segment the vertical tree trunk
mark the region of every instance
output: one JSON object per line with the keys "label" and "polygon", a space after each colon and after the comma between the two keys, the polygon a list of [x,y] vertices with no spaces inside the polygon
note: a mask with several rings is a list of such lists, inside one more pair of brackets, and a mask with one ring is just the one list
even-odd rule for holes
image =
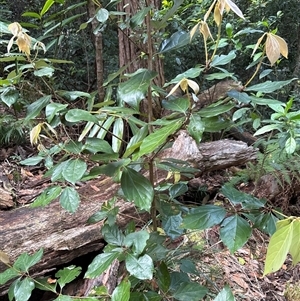
{"label": "vertical tree trunk", "polygon": [[[97,33],[94,33],[98,25],[98,22],[95,18],[91,23],[92,27],[93,37],[95,49],[95,60],[96,66],[97,88],[98,92],[100,100],[100,101],[104,99],[103,78],[103,49],[102,34],[99,30]],[[88,13],[90,18],[94,17],[96,13],[95,4],[92,0],[88,0]]]}

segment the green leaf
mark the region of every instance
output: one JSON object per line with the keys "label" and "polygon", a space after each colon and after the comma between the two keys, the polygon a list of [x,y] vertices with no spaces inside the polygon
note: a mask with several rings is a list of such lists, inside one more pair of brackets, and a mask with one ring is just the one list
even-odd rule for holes
{"label": "green leaf", "polygon": [[194,67],[194,68],[189,69],[186,71],[178,75],[173,79],[169,82],[164,85],[165,86],[167,86],[171,84],[175,84],[181,81],[182,79],[187,78],[194,78],[198,77],[205,68],[198,67]]}
{"label": "green leaf", "polygon": [[289,154],[293,154],[295,152],[297,144],[296,145],[296,141],[293,137],[289,137],[286,142],[285,145],[285,149],[288,155]]}
{"label": "green leaf", "polygon": [[162,103],[162,107],[168,110],[174,111],[177,112],[186,113],[190,106],[190,102],[188,98],[178,98],[174,99],[168,100],[163,100]]}
{"label": "green leaf", "polygon": [[37,207],[44,206],[48,205],[51,201],[57,198],[60,194],[62,190],[61,186],[53,186],[45,189],[35,200],[31,205],[30,207],[33,208]]}
{"label": "green leaf", "polygon": [[156,77],[157,72],[146,70],[148,69],[139,69],[137,73],[136,71],[133,76],[127,81],[120,84],[118,90],[118,95],[121,100],[125,102],[130,106],[137,110],[139,109],[140,100],[144,99],[150,85],[152,79]]}
{"label": "green leaf", "polygon": [[229,287],[229,286],[226,285],[219,293],[213,301],[235,301],[234,295],[233,294]]}
{"label": "green leaf", "polygon": [[41,162],[44,158],[45,157],[39,156],[35,156],[33,157],[28,158],[24,160],[22,160],[21,159],[20,164],[28,166],[32,166],[36,165]]}
{"label": "green leaf", "polygon": [[214,56],[213,60],[210,65],[212,67],[220,66],[221,65],[225,65],[231,62],[236,56],[236,54],[234,50],[232,50],[226,55],[215,55],[215,58]]}
{"label": "green leaf", "polygon": [[80,203],[80,198],[78,193],[75,189],[74,187],[65,187],[62,192],[59,200],[62,207],[69,212],[72,213],[76,212],[77,209]]}
{"label": "green leaf", "polygon": [[244,92],[240,92],[235,90],[231,90],[227,92],[227,95],[230,97],[235,99],[239,102],[247,104],[250,103],[251,99],[249,95],[248,94]]}
{"label": "green leaf", "polygon": [[224,129],[229,128],[232,123],[228,120],[224,120],[223,118],[219,118],[218,116],[214,116],[216,117],[202,118],[202,122],[204,123],[205,131],[206,132],[218,132]]}
{"label": "green leaf", "polygon": [[87,169],[87,165],[83,160],[79,159],[72,159],[68,161],[68,164],[67,164],[62,172],[62,176],[63,176],[65,180],[75,185],[76,182],[80,180],[86,171]]}
{"label": "green leaf", "polygon": [[33,266],[40,261],[43,255],[43,249],[41,249],[32,255],[27,254],[29,253],[24,253],[19,256],[15,262],[13,266],[16,270],[24,272],[28,272],[29,268]]}
{"label": "green leaf", "polygon": [[53,283],[48,283],[49,277],[44,277],[46,278],[35,278],[36,282],[35,283],[35,288],[36,288],[40,290],[47,291],[56,291],[57,282]]}
{"label": "green leaf", "polygon": [[52,301],[73,301],[75,300],[71,297],[66,295],[60,295],[55,299]]}
{"label": "green leaf", "polygon": [[236,121],[244,116],[250,109],[251,108],[242,108],[237,110],[236,110],[233,115],[232,117],[232,121]]}
{"label": "green leaf", "polygon": [[128,234],[125,238],[124,241],[124,245],[127,247],[132,249],[134,255],[137,256],[141,254],[145,248],[150,235],[149,234],[146,230],[140,230],[140,231]]}
{"label": "green leaf", "polygon": [[[284,262],[292,244],[293,232],[293,223],[289,220],[282,220],[288,222],[275,232],[271,237],[268,247],[265,263],[264,276],[270,273],[275,272],[280,269]],[[277,224],[278,225],[279,221]]]}
{"label": "green leaf", "polygon": [[46,176],[50,176],[51,174],[51,181],[53,182],[61,180],[63,180],[62,173],[64,169],[65,169],[68,164],[70,160],[68,160],[60,163],[52,168],[47,172],[46,171]]}
{"label": "green leaf", "polygon": [[14,291],[13,289],[15,300],[18,301],[26,301],[30,299],[31,293],[35,287],[34,281],[28,277],[26,277],[26,278],[22,280],[18,279],[15,281],[14,286]]}
{"label": "green leaf", "polygon": [[8,107],[10,107],[18,100],[19,96],[19,92],[13,87],[6,87],[1,94],[1,101],[5,103]]}
{"label": "green leaf", "polygon": [[73,282],[72,281],[78,277],[81,272],[81,267],[77,267],[73,265],[70,266],[58,271],[55,275],[56,279],[57,278],[59,279],[57,281],[60,286],[61,290],[67,283]]}
{"label": "green leaf", "polygon": [[181,196],[187,192],[188,191],[188,187],[186,183],[180,182],[175,184],[174,184],[170,187],[169,192],[170,198],[175,199],[177,197]]}
{"label": "green leaf", "polygon": [[54,3],[56,1],[52,0],[47,0],[44,5],[40,13],[41,18],[51,7]]}
{"label": "green leaf", "polygon": [[224,113],[229,111],[236,106],[235,105],[234,103],[226,103],[228,104],[220,105],[216,106],[212,105],[202,109],[196,113],[201,117],[207,117],[205,118],[211,117],[218,116]]}
{"label": "green leaf", "polygon": [[119,229],[117,225],[113,224],[115,225],[110,226],[106,224],[102,227],[101,231],[103,235],[106,242],[111,245],[120,246],[124,245],[124,241],[125,237],[121,230]]}
{"label": "green leaf", "polygon": [[208,80],[215,80],[215,79],[219,80],[229,77],[233,77],[234,75],[234,73],[224,72],[220,72],[218,73],[213,73],[205,76],[205,79]]}
{"label": "green leaf", "polygon": [[65,119],[69,122],[70,122],[89,121],[94,123],[98,123],[98,119],[95,116],[84,110],[78,109],[70,109],[65,116]]}
{"label": "green leaf", "polygon": [[163,260],[158,267],[156,277],[157,275],[157,283],[159,287],[159,289],[165,293],[167,293],[169,289],[171,283],[171,279],[170,274],[168,270],[168,268],[165,262]]}
{"label": "green leaf", "polygon": [[107,153],[109,154],[114,153],[112,149],[112,148],[108,142],[102,139],[88,137],[84,146],[84,149],[89,151],[94,154],[98,152],[103,153]]}
{"label": "green leaf", "polygon": [[292,264],[295,265],[299,262],[300,262],[300,222],[298,219],[294,219],[292,225],[293,228],[292,233],[292,240],[289,252],[290,252],[293,261]]}
{"label": "green leaf", "polygon": [[65,104],[55,103],[51,103],[46,106],[45,112],[48,123],[50,123],[57,114],[58,113],[64,111],[67,107],[69,105]]}
{"label": "green leaf", "polygon": [[204,205],[197,208],[192,208],[183,219],[182,228],[191,229],[195,229],[200,230],[207,229],[215,225],[220,224],[225,217],[226,215],[226,211],[223,207],[219,206],[211,205]]}
{"label": "green leaf", "polygon": [[285,104],[280,101],[275,99],[267,98],[265,98],[253,96],[251,95],[252,96],[248,96],[251,102],[257,105],[266,105],[272,108],[272,106],[276,105],[281,106],[282,106]]}
{"label": "green leaf", "polygon": [[107,21],[109,17],[109,13],[107,9],[103,8],[101,8],[97,11],[96,15],[95,15],[97,20],[101,23],[103,23]]}
{"label": "green leaf", "polygon": [[145,17],[151,9],[151,7],[145,7],[135,14],[130,20],[130,24],[132,28],[134,28],[143,24]]}
{"label": "green leaf", "polygon": [[261,135],[268,132],[275,130],[280,130],[281,126],[280,124],[270,124],[265,126],[264,126],[255,132],[254,135],[255,136]]}
{"label": "green leaf", "polygon": [[180,228],[182,221],[181,213],[177,214],[179,215],[175,215],[164,217],[162,220],[162,226],[166,234],[167,235],[173,240],[177,238],[183,234],[184,233],[184,229]]}
{"label": "green leaf", "polygon": [[131,138],[126,148],[126,150],[123,156],[123,158],[126,158],[139,148],[143,140],[144,140],[148,133],[148,126],[143,126],[143,127],[139,129],[137,133]]}
{"label": "green leaf", "polygon": [[126,198],[129,200],[134,202],[136,206],[143,210],[149,211],[154,197],[154,190],[152,185],[149,180],[142,175],[136,171],[125,166],[121,178],[121,187]]}
{"label": "green leaf", "polygon": [[114,260],[118,258],[118,256],[122,253],[123,249],[115,249],[113,252],[105,253],[100,254],[95,257],[92,262],[88,267],[88,269],[86,273],[85,274],[84,278],[94,278],[102,274],[110,265]]}
{"label": "green leaf", "polygon": [[199,275],[199,272],[198,272],[196,267],[194,263],[189,259],[185,259],[187,258],[180,260],[180,270],[183,272],[188,274]]}
{"label": "green leaf", "polygon": [[179,285],[178,289],[174,292],[173,296],[176,300],[183,301],[198,301],[200,300],[207,294],[208,290],[207,288],[197,283],[188,282],[184,282]]}
{"label": "green leaf", "polygon": [[37,19],[39,19],[40,21],[41,17],[38,13],[34,12],[24,12],[22,15],[22,16],[27,17],[31,17]]}
{"label": "green leaf", "polygon": [[51,77],[52,77],[54,72],[54,68],[50,67],[45,67],[34,71],[34,75],[38,77],[46,76],[50,78]]}
{"label": "green leaf", "polygon": [[173,50],[178,49],[190,43],[190,35],[189,33],[182,30],[180,30],[171,35],[171,37],[167,39],[162,42],[159,49],[159,53],[164,53]]}
{"label": "green leaf", "polygon": [[129,280],[127,279],[123,279],[122,281],[114,290],[111,297],[111,301],[128,301],[130,298],[130,290],[131,284]]}
{"label": "green leaf", "polygon": [[146,154],[151,154],[156,149],[160,146],[164,144],[169,136],[173,134],[181,127],[183,123],[183,119],[179,119],[177,120],[172,122],[170,125],[162,127],[152,133],[144,139],[140,147],[140,152],[139,150],[138,156],[140,157]]}
{"label": "green leaf", "polygon": [[233,253],[244,245],[248,240],[251,235],[252,231],[252,229],[247,221],[243,218],[236,214],[235,215],[228,217],[222,222],[220,232],[220,236],[222,241],[229,249],[231,253]]}
{"label": "green leaf", "polygon": [[187,129],[192,138],[197,142],[195,143],[200,143],[202,139],[202,135],[203,135],[205,129],[205,125],[202,121],[200,115],[193,113],[195,114],[191,114],[190,119]]}
{"label": "green leaf", "polygon": [[181,284],[184,283],[190,283],[190,279],[188,275],[188,274],[181,272],[172,272],[171,275],[171,281],[170,290],[172,291],[176,291]]}
{"label": "green leaf", "polygon": [[30,120],[36,117],[41,111],[51,100],[51,95],[47,95],[43,97],[34,102],[27,107],[26,121]]}
{"label": "green leaf", "polygon": [[130,301],[161,301],[163,297],[156,292],[151,291],[143,292],[139,292],[133,291],[135,292],[131,292],[130,297]]}
{"label": "green leaf", "polygon": [[298,79],[296,78],[294,78],[289,80],[283,81],[267,81],[260,84],[257,84],[249,87],[249,86],[244,89],[244,91],[251,91],[267,93],[271,93],[279,89],[280,89],[286,85],[290,84],[293,81]]}
{"label": "green leaf", "polygon": [[124,128],[124,123],[122,118],[120,117],[118,118],[116,118],[116,119],[113,126],[112,146],[112,150],[116,153],[117,153],[120,151],[122,144],[123,140]]}
{"label": "green leaf", "polygon": [[4,272],[0,273],[0,285],[2,285],[6,283],[8,281],[14,278],[19,276],[19,274],[15,269],[11,268],[7,269]]}
{"label": "green leaf", "polygon": [[[79,91],[59,91],[58,94],[63,97],[70,101],[73,101],[77,99],[82,97],[87,98],[91,98],[91,94],[85,92]],[[58,63],[56,60],[55,63]],[[65,63],[63,60],[62,63]]]}
{"label": "green leaf", "polygon": [[143,280],[149,279],[150,281],[153,277],[153,273],[154,267],[152,259],[149,255],[146,254],[138,258],[131,254],[127,254],[125,261],[126,268],[127,270],[130,274],[138,279]]}

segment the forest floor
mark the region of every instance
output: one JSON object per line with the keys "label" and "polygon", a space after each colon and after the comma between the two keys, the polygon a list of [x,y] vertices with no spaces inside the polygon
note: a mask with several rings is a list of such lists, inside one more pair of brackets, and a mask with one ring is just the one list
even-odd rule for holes
{"label": "forest floor", "polygon": [[[198,279],[200,283],[209,287],[211,291],[216,292],[228,284],[232,290],[237,301],[292,301],[300,301],[300,265],[293,267],[289,256],[280,271],[263,277],[264,264],[269,240],[267,235],[258,230],[254,230],[252,235],[247,244],[232,255],[220,240],[218,226],[208,230],[191,235],[187,234],[187,239],[182,242],[183,254],[185,249],[188,250],[185,256],[196,261],[200,273]],[[42,165],[33,167],[21,166],[17,163],[20,159],[26,158],[31,151],[30,147],[20,147],[14,148],[2,149],[0,153],[0,210],[5,211],[26,205],[32,202],[36,196],[40,193],[50,184],[49,180],[43,177],[45,170]],[[300,186],[299,182],[290,183],[291,187],[278,187],[270,176],[254,187],[256,196],[268,198],[272,193],[272,201],[276,200],[276,204],[285,204],[286,210],[292,196],[290,191]],[[202,179],[195,180],[193,185],[204,185],[215,192],[228,175],[228,171],[214,172]],[[252,183],[241,183],[239,188],[244,191],[253,191]],[[215,202],[219,194],[215,194],[212,200],[208,197],[207,202]],[[298,216],[297,210],[291,213]]]}

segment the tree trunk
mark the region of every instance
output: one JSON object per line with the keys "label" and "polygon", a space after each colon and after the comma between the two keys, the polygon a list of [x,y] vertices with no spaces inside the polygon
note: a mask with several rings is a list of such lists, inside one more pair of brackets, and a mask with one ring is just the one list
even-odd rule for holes
{"label": "tree trunk", "polygon": [[[77,190],[81,197],[81,204],[75,214],[67,213],[56,200],[46,207],[32,208],[25,206],[21,208],[9,211],[0,211],[0,250],[9,255],[12,263],[21,254],[25,252],[31,254],[43,248],[44,254],[41,262],[34,266],[31,273],[32,276],[42,275],[60,265],[65,264],[82,255],[101,250],[104,244],[100,229],[103,223],[87,224],[87,219],[101,208],[103,204],[114,196],[120,185],[115,183],[109,178],[103,176],[98,179],[89,182]],[[190,163],[201,172],[235,166],[254,159],[256,150],[252,147],[248,147],[246,143],[228,140],[221,140],[216,142],[197,144],[185,131],[181,131],[174,142],[173,147],[162,152],[160,159],[173,158],[183,160]],[[137,225],[141,224],[148,218],[148,214],[139,214],[132,203],[119,200],[116,205],[120,208],[117,222],[122,228],[131,220],[135,220]],[[166,178],[167,172],[160,172],[155,175],[156,183],[163,182]],[[0,296],[5,293],[8,285],[0,286]],[[4,272],[6,266],[0,262],[0,272]]]}

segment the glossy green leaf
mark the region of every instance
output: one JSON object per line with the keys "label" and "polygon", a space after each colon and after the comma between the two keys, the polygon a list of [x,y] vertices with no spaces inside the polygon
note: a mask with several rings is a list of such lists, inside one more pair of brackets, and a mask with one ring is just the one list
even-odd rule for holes
{"label": "glossy green leaf", "polygon": [[167,293],[169,289],[171,283],[171,279],[170,274],[168,270],[168,268],[165,262],[163,260],[158,267],[157,270],[157,274],[156,274],[158,286],[159,286],[159,289],[165,293]]}
{"label": "glossy green leaf", "polygon": [[233,50],[226,55],[215,55],[215,58],[214,56],[213,60],[210,65],[212,66],[210,67],[217,67],[215,66],[225,65],[229,63],[234,59],[235,59],[236,55],[235,51]]}
{"label": "glossy green leaf", "polygon": [[198,301],[200,300],[207,294],[208,290],[207,288],[197,283],[191,282],[183,282],[185,283],[181,283],[177,290],[174,292],[173,296],[176,300],[183,301]]}
{"label": "glossy green leaf", "polygon": [[16,270],[24,272],[28,272],[29,268],[33,266],[40,261],[43,255],[43,249],[40,249],[40,250],[33,254],[34,255],[29,255],[28,253],[24,253],[19,256],[15,262],[13,266]]}
{"label": "glossy green leaf", "polygon": [[113,151],[116,153],[118,153],[119,152],[122,145],[124,130],[124,123],[122,118],[120,117],[121,118],[116,118],[116,119],[113,126],[112,146]]}
{"label": "glossy green leaf", "polygon": [[139,230],[141,231],[131,233],[126,236],[124,240],[124,244],[127,248],[131,248],[134,255],[137,256],[141,254],[145,248],[150,235],[149,234],[146,230]]}
{"label": "glossy green leaf", "polygon": [[34,71],[34,75],[38,77],[46,76],[50,78],[51,77],[52,77],[54,72],[54,68],[50,67],[45,67]]}
{"label": "glossy green leaf", "polygon": [[232,123],[228,120],[224,120],[223,118],[220,118],[217,116],[213,117],[206,118],[204,117],[203,116],[202,121],[203,123],[205,128],[205,132],[209,132],[211,133],[218,132],[224,129],[229,128]]}
{"label": "glossy green leaf", "polygon": [[243,218],[236,214],[235,215],[228,217],[222,222],[220,232],[220,236],[222,241],[229,249],[231,253],[233,253],[240,248],[247,242],[251,235],[252,231],[252,229],[247,221]]}
{"label": "glossy green leaf", "polygon": [[115,249],[115,251],[107,253],[103,253],[96,256],[88,267],[88,269],[84,276],[84,278],[94,278],[102,274],[111,264],[114,260],[118,258],[118,256],[122,253],[122,249]]}
{"label": "glossy green leaf", "polygon": [[135,291],[131,293],[130,297],[130,301],[160,301],[162,300],[162,296],[156,292],[152,291],[142,292],[137,292]]}
{"label": "glossy green leaf", "polygon": [[251,91],[267,93],[271,93],[291,83],[293,81],[298,79],[296,78],[294,78],[289,80],[283,81],[266,81],[262,83],[251,86],[246,87],[244,90],[245,91]]}
{"label": "glossy green leaf", "polygon": [[196,208],[192,208],[186,215],[183,219],[182,228],[191,229],[195,229],[200,230],[207,229],[215,225],[220,224],[225,217],[226,215],[226,211],[223,207],[219,206],[211,205],[204,205]]}
{"label": "glossy green leaf", "polygon": [[105,153],[109,153],[107,154],[113,153],[113,152],[112,148],[108,142],[102,139],[90,137],[88,137],[84,146],[84,149],[89,151],[92,153],[98,153],[96,152]]}
{"label": "glossy green leaf", "polygon": [[34,157],[30,157],[26,159],[20,161],[20,164],[28,166],[32,166],[36,165],[41,162],[44,158],[45,157],[39,156],[32,156]]}
{"label": "glossy green leaf", "polygon": [[44,5],[40,13],[41,18],[51,7],[55,2],[54,0],[47,0],[44,4]]}
{"label": "glossy green leaf", "polygon": [[194,78],[198,77],[205,68],[197,67],[193,67],[195,68],[191,68],[184,72],[178,75],[173,79],[169,82],[164,85],[167,86],[171,84],[175,84],[181,81],[182,79],[187,78]]}
{"label": "glossy green leaf", "polygon": [[109,13],[107,9],[104,8],[100,8],[97,12],[95,16],[97,20],[101,23],[103,23],[107,21],[109,17]]}
{"label": "glossy green leaf", "polygon": [[81,267],[77,267],[73,265],[70,266],[56,272],[55,277],[59,279],[57,281],[60,286],[61,289],[67,284],[71,282],[78,277],[81,272]]}
{"label": "glossy green leaf", "polygon": [[86,171],[87,169],[87,165],[83,160],[79,159],[73,159],[69,160],[62,172],[62,176],[63,176],[65,180],[75,185],[76,182],[80,180]]}
{"label": "glossy green leaf", "polygon": [[68,105],[66,104],[55,103],[51,103],[46,106],[45,112],[48,123],[50,123],[53,119],[59,112],[64,112]]}
{"label": "glossy green leaf", "polygon": [[293,262],[292,261],[293,265],[296,265],[299,261],[300,263],[300,222],[298,219],[294,219],[292,225],[293,230],[292,233],[292,240],[289,252],[291,254]]}
{"label": "glossy green leaf", "polygon": [[227,95],[232,98],[236,99],[238,102],[247,104],[250,103],[251,99],[249,95],[248,94],[244,92],[240,92],[235,90],[231,90],[227,92]]}
{"label": "glossy green leaf", "polygon": [[71,297],[66,295],[60,295],[55,299],[52,301],[73,301],[75,300]]}
{"label": "glossy green leaf", "polygon": [[154,197],[154,190],[149,180],[142,175],[136,171],[130,168],[126,167],[123,171],[121,178],[121,187],[125,196],[129,201],[133,201],[137,207],[141,208],[140,209],[149,211]]}
{"label": "glossy green leaf", "polygon": [[170,186],[169,192],[170,198],[175,199],[177,197],[181,196],[187,192],[188,191],[188,187],[186,183],[180,182],[175,184],[174,184]]}
{"label": "glossy green leaf", "polygon": [[292,244],[293,232],[293,223],[289,222],[285,225],[279,229],[272,235],[269,243],[265,262],[264,275],[266,275],[270,273],[275,272],[280,269],[283,264],[290,249]]}
{"label": "glossy green leaf", "polygon": [[234,295],[233,294],[229,287],[229,286],[226,285],[219,293],[213,301],[235,301]]}
{"label": "glossy green leaf", "polygon": [[192,138],[197,142],[195,143],[200,143],[202,139],[202,136],[204,132],[205,128],[205,124],[203,123],[201,118],[200,115],[193,113],[195,114],[191,114],[189,123],[187,129]]}
{"label": "glossy green leaf", "polygon": [[181,272],[173,272],[169,275],[171,276],[171,281],[170,290],[172,291],[176,291],[182,283],[190,283],[190,279],[188,275],[188,274]]}
{"label": "glossy green leaf", "polygon": [[34,201],[31,205],[30,207],[33,208],[41,206],[45,206],[49,204],[52,200],[56,199],[60,194],[62,190],[61,186],[52,186],[54,187],[49,187],[44,190]]}
{"label": "glossy green leaf", "polygon": [[197,114],[201,117],[211,117],[218,116],[224,113],[229,111],[236,106],[235,105],[234,103],[227,103],[227,104],[215,106],[209,106],[204,108],[197,112]]}
{"label": "glossy green leaf", "polygon": [[125,237],[121,230],[119,229],[117,225],[113,224],[115,225],[110,226],[106,224],[102,227],[101,231],[103,235],[106,242],[111,245],[118,246],[123,246]]}
{"label": "glossy green leaf", "polygon": [[167,39],[162,42],[159,49],[159,53],[164,53],[169,51],[178,49],[190,43],[190,35],[189,33],[182,30],[180,30],[171,35],[171,37]]}
{"label": "glossy green leaf", "polygon": [[27,107],[27,109],[26,120],[30,120],[34,118],[39,114],[40,114],[41,110],[49,103],[51,99],[51,95],[47,95],[43,97],[34,102]]}
{"label": "glossy green leaf", "polygon": [[49,283],[48,281],[49,279],[49,275],[48,277],[40,278],[35,278],[36,282],[35,283],[35,288],[40,289],[38,290],[49,291],[56,291],[57,283],[58,282],[53,283]]}
{"label": "glossy green leaf", "polygon": [[287,154],[293,154],[295,151],[297,146],[295,138],[291,137],[289,137],[286,142],[285,145],[285,149]]}
{"label": "glossy green leaf", "polygon": [[143,126],[143,127],[139,129],[137,133],[131,138],[126,148],[126,150],[123,156],[123,158],[127,158],[129,156],[135,151],[139,148],[143,140],[144,140],[148,133],[148,126]]}
{"label": "glossy green leaf", "polygon": [[183,234],[185,230],[180,227],[183,219],[182,220],[181,213],[177,214],[179,215],[173,215],[162,218],[162,226],[167,236],[168,236],[173,240],[177,238]]}
{"label": "glossy green leaf", "polygon": [[282,106],[283,104],[285,104],[278,100],[270,98],[266,98],[258,97],[251,95],[249,98],[253,104],[260,105],[266,105],[270,107],[275,105]]}
{"label": "glossy green leaf", "polygon": [[72,213],[76,212],[77,209],[80,203],[80,198],[78,193],[75,189],[74,187],[65,187],[62,192],[59,200],[62,207],[69,212]]}
{"label": "glossy green leaf", "polygon": [[16,277],[20,276],[16,270],[12,268],[8,268],[10,269],[6,269],[4,272],[0,273],[0,285],[2,285],[6,283],[8,281]]}
{"label": "glossy green leaf", "polygon": [[236,120],[240,119],[246,115],[246,113],[251,109],[249,108],[241,108],[237,110],[236,110],[232,116],[232,121],[238,121]]}
{"label": "glossy green leaf", "polygon": [[22,16],[27,17],[31,17],[37,19],[39,19],[40,21],[41,17],[38,13],[34,12],[24,12],[22,15]]}
{"label": "glossy green leaf", "polygon": [[130,292],[131,284],[129,280],[125,278],[122,281],[114,290],[111,297],[111,301],[128,301],[130,298]]}
{"label": "glossy green leaf", "polygon": [[126,268],[127,270],[130,274],[138,279],[143,280],[151,280],[153,277],[153,273],[154,267],[152,259],[149,255],[146,254],[142,256],[137,258],[132,254],[128,254],[126,257],[125,262]]}
{"label": "glossy green leaf", "polygon": [[198,272],[196,267],[193,261],[187,258],[185,258],[180,261],[180,270],[183,272],[188,274],[199,275],[199,272]]}
{"label": "glossy green leaf", "polygon": [[[91,96],[92,95],[86,92],[78,91],[59,91],[58,94],[63,97],[70,101],[73,101],[77,99],[82,97],[85,98],[90,98]],[[55,63],[57,63],[56,61]]]}
{"label": "glossy green leaf", "polygon": [[173,134],[181,127],[183,123],[183,119],[179,119],[177,120],[172,122],[170,125],[161,127],[161,128],[155,131],[146,137],[143,141],[140,147],[140,152],[139,150],[138,156],[140,157],[146,154],[150,154],[154,151],[160,146],[164,144],[167,140],[168,137]]}
{"label": "glossy green leaf", "polygon": [[156,77],[157,72],[146,70],[148,69],[140,69],[128,80],[120,84],[118,90],[118,94],[119,98],[133,108],[137,110],[139,109],[139,105],[142,99],[144,99],[150,85],[152,79]]}
{"label": "glossy green leaf", "polygon": [[34,281],[31,278],[27,277],[22,280],[21,279],[17,279],[14,284],[14,288],[13,292],[14,292],[15,301],[25,301],[29,300],[30,297],[32,292],[35,287]]}
{"label": "glossy green leaf", "polygon": [[281,128],[280,124],[271,124],[264,126],[255,132],[254,135],[255,136],[261,135],[274,130],[280,130]]}
{"label": "glossy green leaf", "polygon": [[98,123],[98,120],[95,116],[88,112],[84,110],[78,109],[70,109],[65,116],[65,119],[70,122],[89,121],[94,123]]}
{"label": "glossy green leaf", "polygon": [[177,112],[186,113],[190,106],[190,102],[188,98],[175,98],[177,99],[163,100],[162,103],[162,107],[168,110],[174,111]]}
{"label": "glossy green leaf", "polygon": [[18,100],[19,96],[19,92],[13,87],[6,87],[2,92],[0,96],[2,102],[6,104],[9,108],[10,107]]}
{"label": "glossy green leaf", "polygon": [[231,73],[226,71],[226,70],[223,70],[227,72],[225,72],[222,72],[214,73],[206,75],[205,78],[207,80],[220,80],[230,77],[234,77],[234,73]]}

